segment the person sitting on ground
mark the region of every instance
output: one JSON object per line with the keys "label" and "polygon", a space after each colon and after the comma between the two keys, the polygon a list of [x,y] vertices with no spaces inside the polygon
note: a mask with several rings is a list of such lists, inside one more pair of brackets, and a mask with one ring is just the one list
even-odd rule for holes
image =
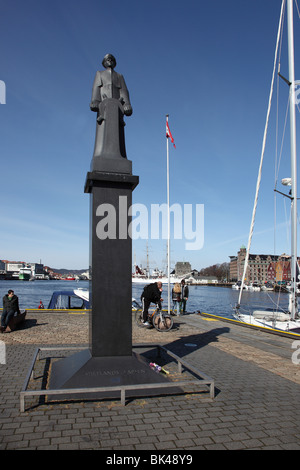
{"label": "person sitting on ground", "polygon": [[3,297],[3,311],[1,317],[1,325],[0,332],[3,333],[6,329],[10,321],[13,317],[16,312],[20,314],[18,297],[14,294],[14,291],[10,289],[7,294]]}
{"label": "person sitting on ground", "polygon": [[145,326],[150,326],[150,324],[148,320],[148,310],[151,303],[157,303],[160,309],[161,309],[161,303],[163,300],[161,297],[162,287],[162,283],[163,282],[160,281],[153,283],[146,286],[144,288],[141,298],[143,308],[143,312],[142,316],[143,318],[143,322]]}

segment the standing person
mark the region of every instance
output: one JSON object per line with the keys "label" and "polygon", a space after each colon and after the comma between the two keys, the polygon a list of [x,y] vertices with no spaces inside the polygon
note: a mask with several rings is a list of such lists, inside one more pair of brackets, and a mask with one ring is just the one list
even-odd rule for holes
{"label": "standing person", "polygon": [[14,291],[10,289],[7,294],[3,297],[3,310],[1,318],[1,327],[0,332],[3,333],[6,329],[11,319],[14,315],[15,312],[20,313],[19,306],[18,298],[14,293]]}
{"label": "standing person", "polygon": [[176,310],[178,316],[180,315],[180,311],[181,301],[182,300],[181,295],[181,287],[179,283],[175,283],[174,288],[173,286],[172,293],[173,307],[174,313]]}
{"label": "standing person", "polygon": [[160,309],[161,307],[161,303],[163,300],[161,297],[162,287],[162,283],[163,282],[160,281],[153,283],[146,286],[144,288],[141,298],[143,309],[143,322],[145,326],[150,326],[150,324],[148,320],[148,310],[151,303],[158,303]]}
{"label": "standing person", "polygon": [[189,289],[187,285],[185,285],[185,281],[183,278],[181,281],[181,291],[182,309],[182,313],[186,313],[186,303],[188,299],[189,293]]}

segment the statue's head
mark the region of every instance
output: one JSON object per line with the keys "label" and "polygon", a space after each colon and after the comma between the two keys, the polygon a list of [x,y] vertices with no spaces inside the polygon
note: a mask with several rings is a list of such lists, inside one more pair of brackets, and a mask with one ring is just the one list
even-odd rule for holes
{"label": "statue's head", "polygon": [[103,59],[102,64],[105,68],[112,68],[112,69],[116,67],[116,61],[115,57],[111,54],[106,54]]}

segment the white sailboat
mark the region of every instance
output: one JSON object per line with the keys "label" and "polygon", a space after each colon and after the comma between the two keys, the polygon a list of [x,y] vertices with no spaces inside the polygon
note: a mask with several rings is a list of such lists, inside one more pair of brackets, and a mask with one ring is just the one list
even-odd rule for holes
{"label": "white sailboat", "polygon": [[[273,73],[267,117],[263,142],[262,151],[252,218],[243,274],[242,282],[239,294],[239,298],[234,315],[240,321],[257,326],[300,334],[300,318],[298,310],[297,295],[297,284],[298,280],[297,265],[297,177],[296,154],[296,144],[295,87],[298,82],[295,82],[294,59],[294,45],[293,0],[283,0],[281,8]],[[289,295],[289,306],[287,311],[267,310],[256,310],[249,314],[242,314],[240,310],[241,301],[243,290],[243,285],[246,274],[255,217],[258,195],[260,184],[262,164],[266,140],[266,136],[270,111],[274,80],[277,56],[284,11],[286,1],[287,1],[288,44],[289,68],[289,79],[284,79],[289,86],[290,114],[290,135],[291,157],[291,179],[282,180],[283,184],[289,185],[291,189],[289,195],[284,195],[290,198],[291,202],[291,287]]]}

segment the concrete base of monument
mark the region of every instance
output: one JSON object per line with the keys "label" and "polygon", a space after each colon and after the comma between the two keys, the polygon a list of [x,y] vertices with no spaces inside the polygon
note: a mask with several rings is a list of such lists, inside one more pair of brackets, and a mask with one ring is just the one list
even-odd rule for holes
{"label": "concrete base of monument", "polygon": [[70,356],[59,360],[52,364],[47,390],[52,392],[48,396],[47,402],[54,400],[57,401],[74,400],[117,399],[121,398],[121,402],[125,405],[125,398],[153,396],[182,393],[182,390],[163,373],[152,369],[149,362],[139,354],[133,352],[131,356],[97,357],[92,357],[89,349],[86,349]]}
{"label": "concrete base of monument", "polygon": [[[206,399],[213,400],[215,396],[214,380],[206,374],[187,362],[183,358],[178,356],[161,344],[149,344],[144,343],[132,345],[132,356],[96,357],[91,355],[90,350],[85,347],[78,346],[46,347],[38,347],[35,351],[31,365],[20,393],[20,411],[25,412],[25,400],[29,397],[47,397],[44,403],[50,404],[57,401],[64,402],[74,400],[81,401],[111,399],[121,399],[121,404],[126,405],[126,398],[148,397],[181,394],[195,394]],[[150,363],[156,361],[168,369],[168,376],[151,368]],[[134,348],[139,353],[133,352]],[[41,382],[35,382],[38,378]],[[41,388],[37,389],[41,383]]]}

